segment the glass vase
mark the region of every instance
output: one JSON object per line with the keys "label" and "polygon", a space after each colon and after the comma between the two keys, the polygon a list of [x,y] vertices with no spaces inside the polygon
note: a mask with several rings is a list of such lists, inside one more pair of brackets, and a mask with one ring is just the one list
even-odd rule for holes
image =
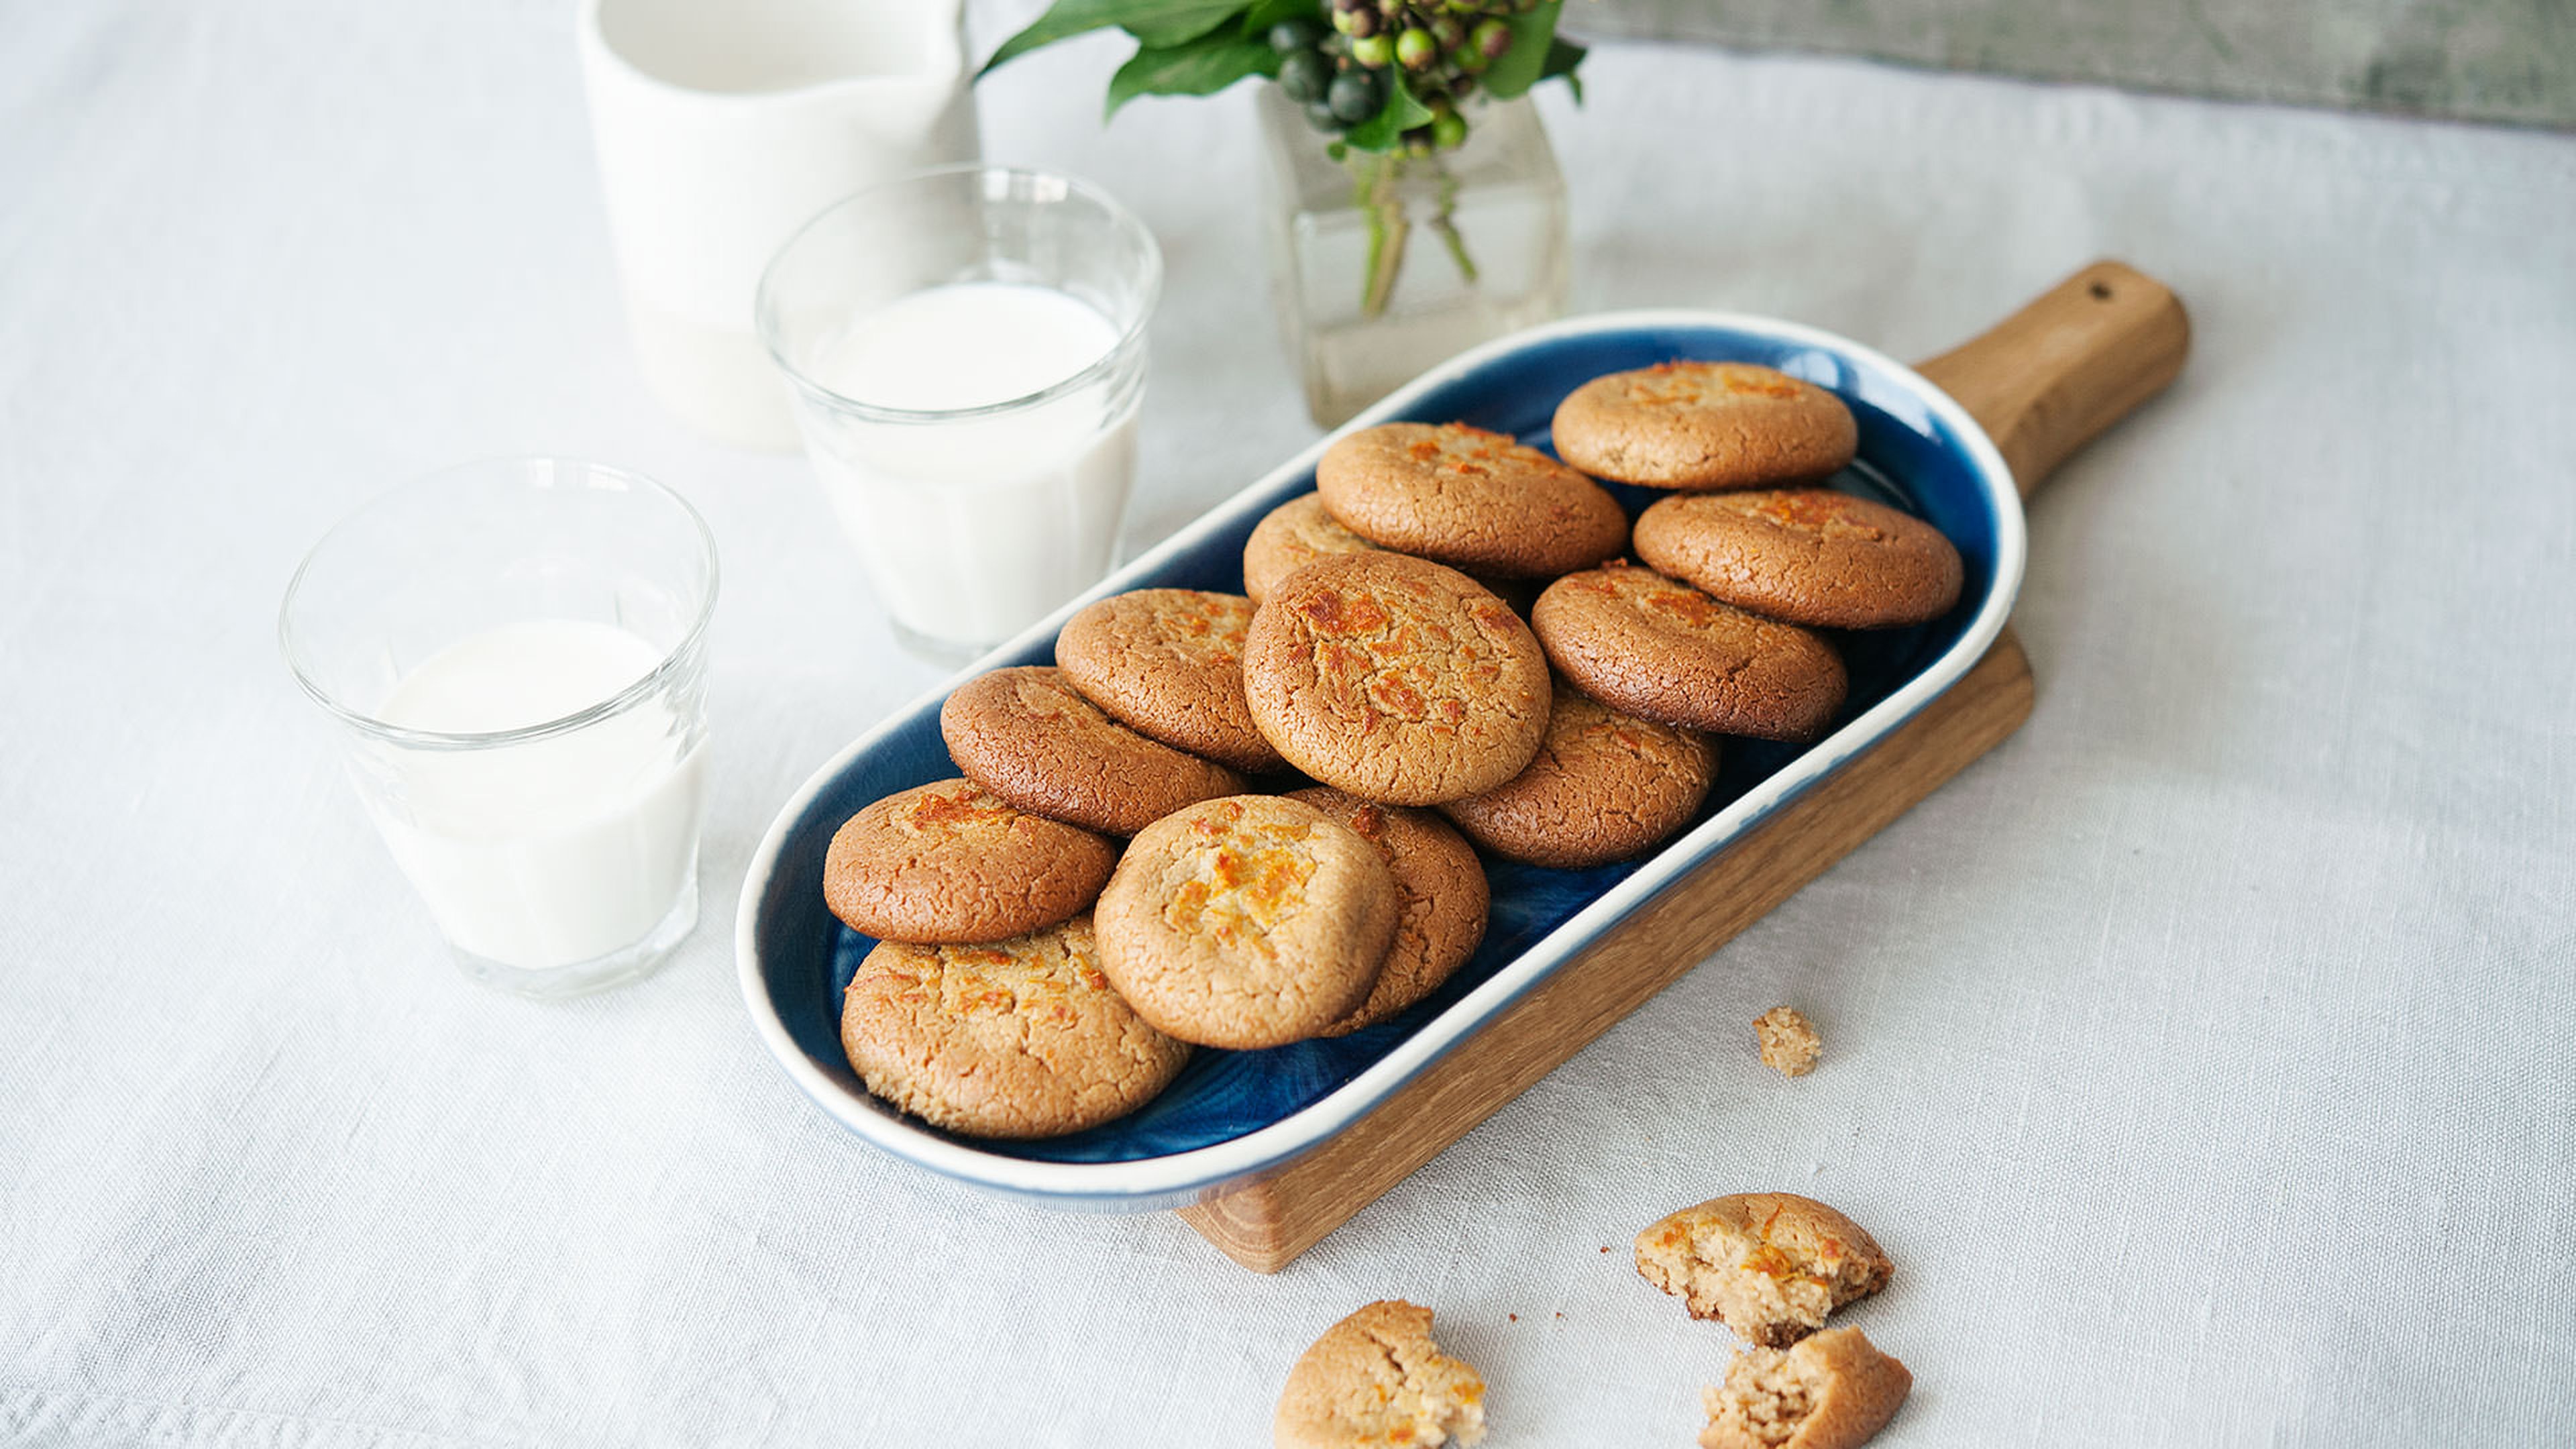
{"label": "glass vase", "polygon": [[1477,344],[1563,314],[1569,285],[1570,243],[1564,183],[1544,128],[1527,98],[1469,108],[1470,135],[1456,151],[1416,157],[1350,152],[1341,161],[1274,83],[1259,87],[1269,264],[1282,333],[1300,368],[1310,413],[1319,425],[1333,428],[1428,368]]}

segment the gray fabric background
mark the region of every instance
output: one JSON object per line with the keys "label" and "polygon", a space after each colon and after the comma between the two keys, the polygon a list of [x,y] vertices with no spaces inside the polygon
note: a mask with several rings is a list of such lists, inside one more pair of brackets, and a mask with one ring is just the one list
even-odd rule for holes
{"label": "gray fabric background", "polygon": [[[734,994],[729,924],[744,863],[773,810],[817,762],[932,678],[900,655],[802,465],[704,443],[654,411],[624,346],[562,4],[511,0],[424,6],[107,4],[0,9],[0,1006],[0,1445],[1257,1445],[1284,1369],[1317,1330],[1370,1297],[1411,1296],[1492,1380],[1496,1446],[1684,1445],[1729,1341],[1635,1279],[1623,1245],[1653,1215],[1722,1190],[1801,1189],[1850,1210],[1897,1256],[1894,1286],[1849,1316],[1918,1375],[1888,1449],[2027,1443],[2331,1446],[2530,1445],[2576,1437],[2576,1025],[2576,438],[2575,139],[1900,73],[1842,62],[1605,46],[1583,112],[1546,102],[1575,195],[1578,306],[1707,305],[1799,317],[1918,358],[1952,344],[2093,255],[2121,254],[2179,288],[2199,325],[2191,372],[2038,499],[2019,625],[2040,677],[2024,732],[1275,1279],[1243,1274],[1169,1217],[1067,1217],[975,1196],[877,1155],[828,1124],[761,1053]],[[710,516],[727,571],[713,642],[715,755],[702,930],[656,980],[601,1000],[532,1007],[459,980],[347,792],[272,643],[274,605],[297,556],[333,519],[385,483],[465,458],[538,450],[596,456],[670,480]],[[990,153],[1090,174],[1138,207],[1168,248],[1132,541],[1156,538],[1310,438],[1261,293],[1245,100],[1139,103],[1105,133],[1095,122],[1114,43],[1030,59],[988,91]],[[1755,1065],[1748,1019],[1782,1000],[1812,1013],[1829,1043],[1817,1074],[1787,1083]]]}
{"label": "gray fabric background", "polygon": [[2576,125],[2576,6],[2565,0],[1831,0],[1573,0],[1565,11],[1570,32],[1709,41],[1733,46],[1851,53],[1916,64],[2205,95],[2566,128]]}

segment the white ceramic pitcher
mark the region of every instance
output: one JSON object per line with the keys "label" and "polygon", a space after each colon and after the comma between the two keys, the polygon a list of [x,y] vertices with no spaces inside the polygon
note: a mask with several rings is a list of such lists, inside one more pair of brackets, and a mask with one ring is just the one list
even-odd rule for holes
{"label": "white ceramic pitcher", "polygon": [[963,37],[962,0],[582,0],[579,42],[609,222],[640,368],[653,391],[684,421],[730,442],[785,451],[798,445],[784,382],[757,340],[753,316],[756,285],[767,261],[799,226],[832,203],[879,181],[932,166],[977,160],[979,143]]}

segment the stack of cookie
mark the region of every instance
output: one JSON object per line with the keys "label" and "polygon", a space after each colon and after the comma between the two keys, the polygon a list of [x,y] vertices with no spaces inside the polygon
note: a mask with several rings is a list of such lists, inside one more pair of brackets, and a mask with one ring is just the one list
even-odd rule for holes
{"label": "stack of cookie", "polygon": [[[1554,425],[1566,461],[1466,424],[1387,424],[1341,438],[1318,465],[1318,494],[1285,504],[1253,530],[1244,558],[1245,595],[1153,588],[1104,598],[1072,617],[1058,638],[1055,666],[1001,669],[966,682],[942,707],[942,735],[963,778],[906,791],[859,812],[834,839],[824,889],[839,918],[878,941],[844,999],[843,1044],[870,1091],[938,1125],[970,1135],[1037,1136],[1078,1130],[1132,1111],[1171,1082],[1191,1045],[1253,1050],[1369,1027],[1418,1003],[1464,963],[1483,937],[1490,891],[1475,848],[1546,867],[1580,868],[1640,854],[1691,821],[1717,772],[1716,732],[1803,741],[1823,732],[1845,694],[1840,658],[1816,628],[1874,627],[1935,617],[1956,600],[1961,564],[1936,530],[1892,509],[1805,485],[1851,461],[1855,422],[1832,394],[1760,367],[1679,363],[1595,380],[1566,398]],[[1644,510],[1633,543],[1652,569],[1619,561],[1632,542],[1627,511],[1591,475],[1687,492]]]}

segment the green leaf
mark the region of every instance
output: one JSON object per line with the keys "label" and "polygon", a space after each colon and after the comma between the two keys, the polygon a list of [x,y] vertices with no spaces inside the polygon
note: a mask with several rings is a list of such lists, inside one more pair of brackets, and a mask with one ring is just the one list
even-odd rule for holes
{"label": "green leaf", "polygon": [[1253,0],[1242,23],[1241,34],[1248,39],[1263,39],[1271,27],[1283,20],[1308,19],[1323,25],[1322,9],[1317,0]]}
{"label": "green leaf", "polygon": [[1581,79],[1575,72],[1588,53],[1586,47],[1557,37],[1552,37],[1539,79],[1564,78],[1578,106],[1583,100],[1583,87]]}
{"label": "green leaf", "polygon": [[1412,94],[1402,73],[1389,67],[1392,82],[1387,100],[1374,116],[1348,131],[1343,138],[1354,149],[1382,153],[1398,148],[1402,132],[1430,123],[1434,114]]}
{"label": "green leaf", "polygon": [[1264,42],[1242,39],[1230,32],[1220,30],[1183,45],[1168,47],[1144,46],[1111,78],[1105,116],[1113,116],[1125,103],[1141,95],[1210,95],[1250,76],[1276,74],[1281,57]]}
{"label": "green leaf", "polygon": [[978,78],[1010,60],[1056,41],[1097,29],[1116,26],[1138,33],[1199,35],[1215,28],[1242,9],[1246,0],[1057,0],[1039,19],[1004,42],[978,73]]}
{"label": "green leaf", "polygon": [[1167,48],[1182,45],[1223,28],[1240,13],[1240,0],[1235,0],[1234,7],[1211,15],[1195,11],[1171,18],[1124,23],[1121,27],[1147,47]]}
{"label": "green leaf", "polygon": [[1526,12],[1511,16],[1507,22],[1511,30],[1512,44],[1502,57],[1491,64],[1482,79],[1482,88],[1489,97],[1506,100],[1523,94],[1540,79],[1551,52],[1555,27],[1562,7],[1561,0],[1549,0]]}

